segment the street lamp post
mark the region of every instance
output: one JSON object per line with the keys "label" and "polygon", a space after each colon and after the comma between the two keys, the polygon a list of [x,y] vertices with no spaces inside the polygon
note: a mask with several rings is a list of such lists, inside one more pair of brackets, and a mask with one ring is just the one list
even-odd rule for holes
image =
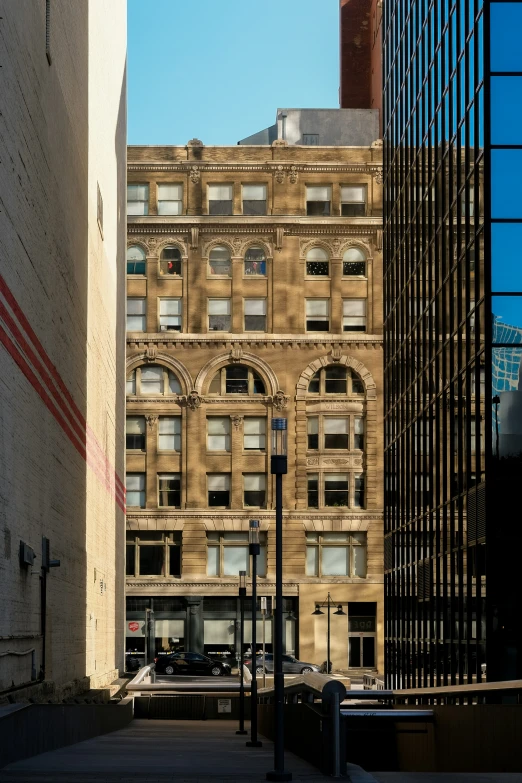
{"label": "street lamp post", "polygon": [[243,670],[244,652],[244,600],[246,596],[246,571],[239,571],[239,588],[240,610],[240,652],[239,659],[240,691],[239,718],[239,728],[235,733],[241,735],[248,734],[244,727],[245,711],[245,701],[244,678]]}
{"label": "street lamp post", "polygon": [[250,747],[261,747],[263,743],[258,740],[257,733],[258,729],[257,712],[257,673],[256,668],[257,660],[256,656],[257,648],[257,559],[260,552],[259,533],[259,520],[250,520],[249,527],[249,552],[252,557],[252,608],[251,612],[252,622],[252,637],[251,641],[252,655],[252,674],[250,699],[251,719],[251,739],[245,744]]}
{"label": "street lamp post", "polygon": [[262,624],[262,655],[263,677],[263,688],[266,687],[266,677],[265,660],[266,656],[265,652],[266,646],[266,633],[265,629],[267,609],[267,597],[261,597],[260,602],[261,602]]}
{"label": "street lamp post", "polygon": [[[329,592],[328,591],[327,601],[320,604],[316,604],[316,608],[312,615],[321,615],[325,614],[321,610],[320,606],[327,607],[327,651],[326,672],[331,674],[331,657],[330,653],[331,639],[331,628],[330,609],[332,604],[334,603]],[[336,615],[346,615],[342,608],[342,604],[339,604],[336,611],[333,613]]]}
{"label": "street lamp post", "polygon": [[284,771],[284,677],[282,667],[283,619],[283,567],[282,506],[282,476],[287,473],[287,420],[283,418],[273,418],[272,426],[271,473],[276,477],[276,545],[275,552],[276,556],[275,587],[276,604],[274,616],[274,629],[275,633],[274,646],[274,691],[275,701],[274,708],[275,730],[274,753],[274,770],[266,773],[266,779],[270,781],[288,781],[292,780],[292,773]]}

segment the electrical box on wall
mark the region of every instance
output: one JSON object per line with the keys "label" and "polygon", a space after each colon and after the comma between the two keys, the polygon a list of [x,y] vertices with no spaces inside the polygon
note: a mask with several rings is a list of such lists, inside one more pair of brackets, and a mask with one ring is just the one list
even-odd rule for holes
{"label": "electrical box on wall", "polygon": [[20,541],[20,547],[19,551],[20,565],[22,567],[28,567],[33,565],[36,558],[36,555],[34,551],[29,545],[22,541]]}

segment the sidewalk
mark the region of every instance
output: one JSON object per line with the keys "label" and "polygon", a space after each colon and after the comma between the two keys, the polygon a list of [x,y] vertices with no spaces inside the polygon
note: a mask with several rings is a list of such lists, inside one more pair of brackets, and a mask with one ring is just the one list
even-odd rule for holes
{"label": "sidewalk", "polygon": [[[262,736],[263,748],[255,749],[244,746],[248,736],[236,736],[237,722],[228,720],[210,721],[194,721],[134,720],[127,728],[9,765],[0,771],[0,783],[137,783],[224,783],[260,783],[265,780],[266,772],[273,769],[273,744]],[[286,768],[293,773],[293,783],[323,783],[328,779],[306,762],[290,753],[285,753]]]}

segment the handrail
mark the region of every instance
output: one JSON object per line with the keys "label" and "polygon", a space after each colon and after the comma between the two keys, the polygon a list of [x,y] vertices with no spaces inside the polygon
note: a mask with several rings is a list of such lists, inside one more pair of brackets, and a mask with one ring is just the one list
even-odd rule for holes
{"label": "handrail", "polygon": [[[345,700],[347,692],[346,687],[339,679],[326,675],[318,673],[310,673],[293,678],[289,683],[285,683],[284,690],[285,695],[297,695],[303,693],[307,693],[321,699],[324,704],[329,704],[335,695],[338,695],[340,701]],[[265,699],[270,697],[275,694],[275,689],[272,687],[258,689],[258,697]]]}
{"label": "handrail", "polygon": [[[393,699],[425,697],[450,696],[466,696],[472,694],[476,694],[496,692],[497,693],[511,691],[522,691],[522,680],[512,680],[508,681],[504,681],[477,683],[458,685],[439,686],[407,689],[399,689],[391,691]],[[383,693],[381,690],[375,692]]]}
{"label": "handrail", "polygon": [[[211,683],[207,682],[199,684],[192,682],[188,683],[176,682],[145,682],[145,678],[150,675],[154,676],[154,665],[148,665],[141,668],[133,679],[126,685],[126,690],[132,692],[165,692],[174,695],[182,693],[195,693],[199,694],[220,693],[239,692],[239,682],[235,683],[228,682],[220,683],[217,679]],[[245,682],[244,687],[246,692],[250,691],[250,683]]]}
{"label": "handrail", "polygon": [[150,675],[152,669],[152,665],[147,665],[139,669],[139,670],[135,676],[127,685],[127,690],[132,690],[141,683],[142,683],[146,676]]}

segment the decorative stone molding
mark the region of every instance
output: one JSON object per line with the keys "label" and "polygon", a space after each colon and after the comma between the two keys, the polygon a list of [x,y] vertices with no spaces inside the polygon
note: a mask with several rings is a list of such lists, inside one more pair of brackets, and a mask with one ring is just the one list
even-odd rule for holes
{"label": "decorative stone molding", "polygon": [[192,139],[188,141],[186,146],[189,147],[198,147],[202,148],[204,145],[202,141],[200,139],[196,138],[192,138]]}
{"label": "decorative stone molding", "polygon": [[201,173],[198,166],[194,165],[191,167],[190,174],[190,179],[193,184],[196,184],[200,182],[201,177]]}
{"label": "decorative stone molding", "polygon": [[291,165],[293,166],[290,166],[290,170],[288,176],[289,182],[292,184],[296,184],[298,181],[298,173],[297,168],[295,165]]}
{"label": "decorative stone molding", "polygon": [[158,416],[153,414],[149,414],[145,416],[148,425],[151,430],[153,429],[158,420]]}
{"label": "decorative stone molding", "polygon": [[[300,245],[300,259],[306,259],[308,252],[314,248],[321,248],[330,256],[338,254],[333,249],[331,241],[322,238],[310,240],[309,239],[301,240]],[[340,248],[340,241],[339,246]]]}
{"label": "decorative stone molding", "polygon": [[335,363],[339,363],[342,357],[342,352],[341,348],[337,345],[333,347],[330,353],[332,360]]}
{"label": "decorative stone molding", "polygon": [[319,458],[315,457],[309,457],[311,458],[307,458],[306,462],[307,466],[314,466],[319,465]]}
{"label": "decorative stone molding", "polygon": [[147,242],[148,247],[152,250],[156,250],[155,249],[157,245],[158,241],[156,237],[149,237],[147,241]]}
{"label": "decorative stone molding", "polygon": [[194,411],[200,407],[202,403],[202,399],[198,392],[193,389],[188,395],[184,395],[178,396],[178,400],[180,404],[185,405],[189,408]]}
{"label": "decorative stone molding", "polygon": [[358,237],[356,238],[351,238],[342,242],[339,252],[339,256],[343,257],[347,250],[351,248],[356,248],[360,250],[365,254],[367,258],[371,257],[372,255],[371,247],[369,243]]}
{"label": "decorative stone molding", "polygon": [[145,353],[145,357],[144,357],[146,362],[154,362],[157,357],[157,346],[153,343],[148,343]]}
{"label": "decorative stone molding", "polygon": [[193,226],[190,230],[190,248],[193,250],[197,250],[199,245],[199,227]]}
{"label": "decorative stone molding", "polygon": [[230,362],[237,363],[241,362],[243,355],[243,350],[241,344],[234,344],[234,345],[230,352]]}
{"label": "decorative stone molding", "polygon": [[214,233],[212,240],[206,243],[203,247],[202,258],[208,258],[213,248],[219,246],[223,246],[227,248],[232,256],[235,254],[235,250],[230,238],[222,236],[223,235],[217,236]]}
{"label": "decorative stone molding", "polygon": [[[148,362],[152,361],[172,371],[178,378],[184,391],[192,389],[193,385],[191,377],[183,364],[176,358],[171,355],[158,350],[156,344],[152,342],[148,344],[146,351],[128,358],[127,361],[126,371],[127,375],[133,370],[142,365],[144,361]],[[131,402],[149,402],[168,403],[177,402],[177,397],[171,396],[159,396],[154,399],[140,397],[133,397]],[[151,347],[155,348],[155,355],[153,359],[146,358]]]}
{"label": "decorative stone molding", "polygon": [[334,256],[340,256],[341,240],[338,238],[334,238],[331,242],[332,251]]}
{"label": "decorative stone molding", "polygon": [[243,240],[241,239],[242,238],[237,236],[232,239],[232,244],[235,252],[237,256],[240,252],[243,244]]}
{"label": "decorative stone molding", "polygon": [[[362,362],[350,356],[342,355],[337,363],[344,365],[353,369],[361,378],[365,387],[367,400],[376,400],[376,385],[372,375]],[[309,399],[307,393],[309,381],[317,371],[330,364],[333,363],[332,354],[322,357],[310,363],[301,375],[297,384],[296,399],[302,400]]]}
{"label": "decorative stone molding", "polygon": [[238,431],[240,429],[242,421],[243,421],[243,416],[238,415],[234,415],[230,417],[235,429]]}
{"label": "decorative stone molding", "polygon": [[283,410],[287,407],[289,400],[289,396],[285,394],[282,390],[278,390],[274,396],[270,397],[270,401],[273,407],[278,410]]}
{"label": "decorative stone molding", "polygon": [[284,139],[277,139],[273,141],[271,146],[274,147],[288,147],[288,141]]}
{"label": "decorative stone molding", "polygon": [[274,238],[275,248],[277,251],[281,251],[283,246],[284,232],[284,227],[276,227],[274,234]]}
{"label": "decorative stone molding", "polygon": [[383,183],[383,168],[384,167],[380,166],[373,169],[372,170],[372,174],[377,184],[382,185]]}
{"label": "decorative stone molding", "polygon": [[375,244],[378,251],[382,251],[383,247],[383,231],[381,230],[377,230],[375,236]]}
{"label": "decorative stone molding", "polygon": [[174,247],[179,250],[182,256],[187,256],[187,251],[186,244],[179,238],[171,235],[162,238],[156,242],[155,254],[160,256],[163,250],[167,247]]}
{"label": "decorative stone molding", "polygon": [[[265,383],[267,390],[269,396],[275,396],[279,388],[279,384],[276,375],[270,366],[258,356],[244,351],[240,361],[254,369],[260,374]],[[230,353],[216,356],[207,362],[197,375],[194,387],[200,394],[204,394],[203,390],[206,386],[209,378],[212,379],[216,372],[222,367],[230,363],[231,359]]]}
{"label": "decorative stone molding", "polygon": [[286,176],[286,174],[283,166],[282,165],[278,165],[275,172],[275,179],[278,184],[284,184]]}

